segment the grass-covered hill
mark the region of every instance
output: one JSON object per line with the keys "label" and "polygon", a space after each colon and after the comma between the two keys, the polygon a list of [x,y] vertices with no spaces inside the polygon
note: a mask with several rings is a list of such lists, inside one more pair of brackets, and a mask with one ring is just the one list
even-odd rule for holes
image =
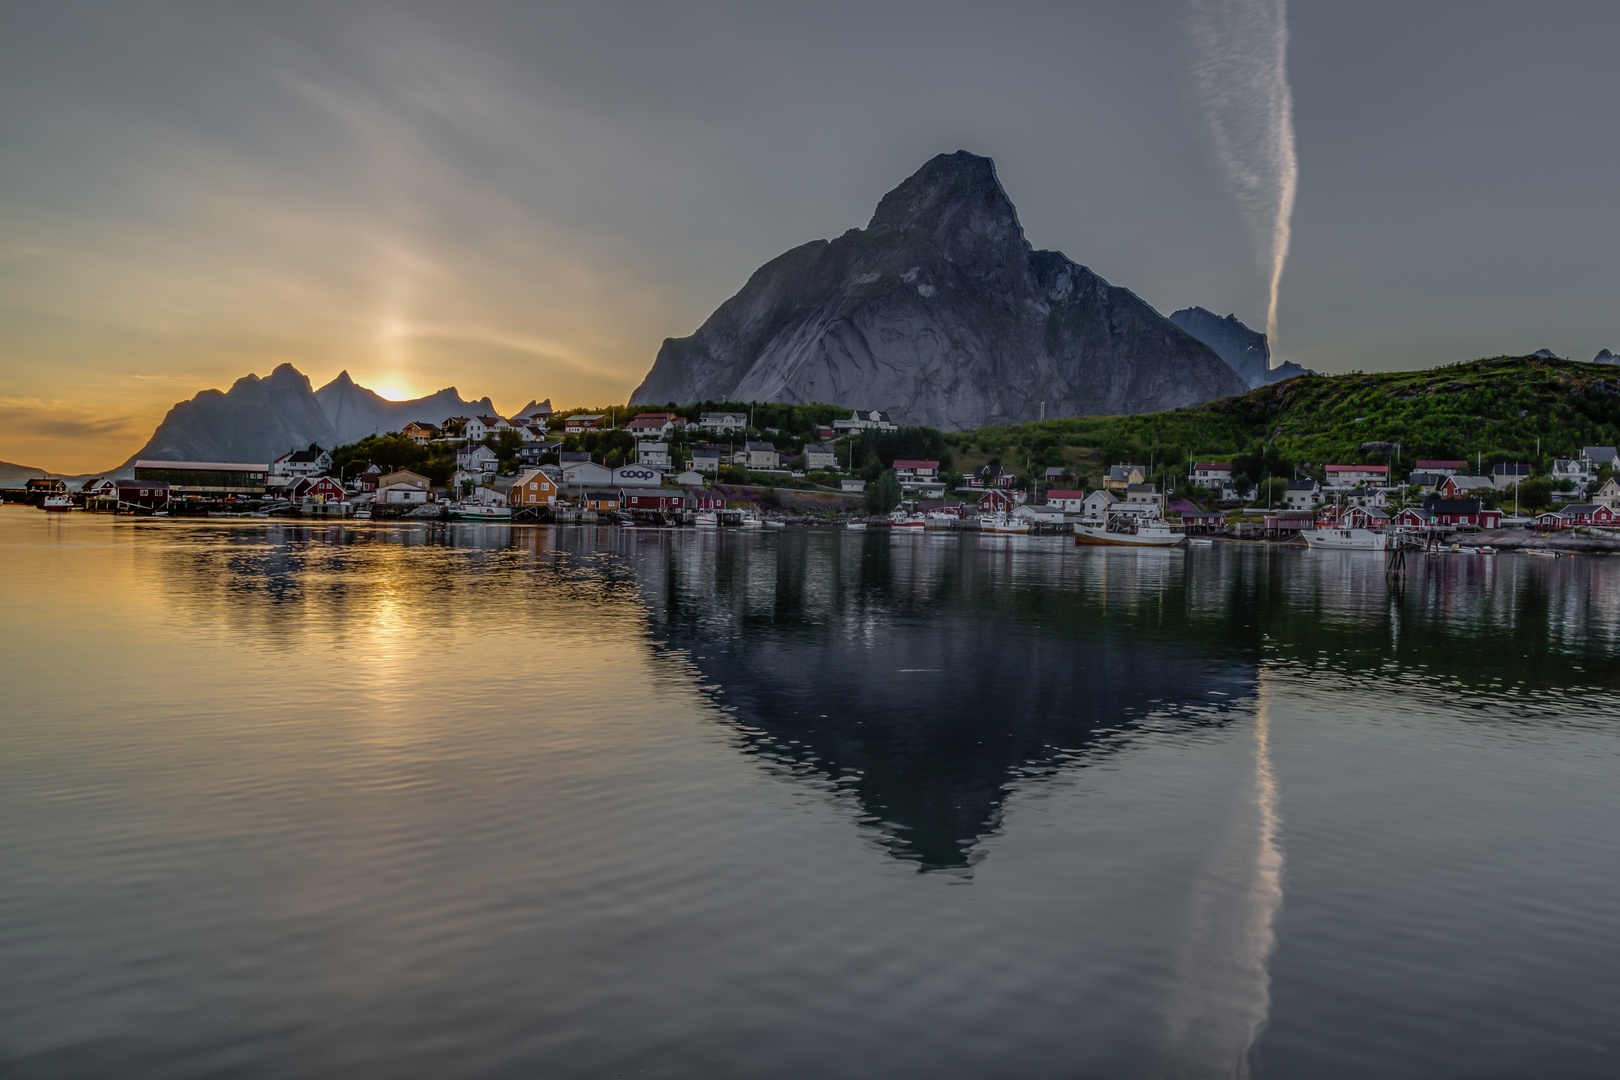
{"label": "grass-covered hill", "polygon": [[1389,463],[1402,475],[1416,459],[1479,459],[1487,471],[1492,463],[1508,461],[1532,464],[1543,474],[1555,457],[1577,456],[1582,445],[1612,445],[1620,440],[1620,368],[1539,357],[1497,357],[1415,372],[1302,377],[1191,408],[1142,415],[1051,420],[946,435],[963,469],[992,461],[1024,471],[1025,467],[1068,464],[1093,483],[1112,462],[1152,462],[1169,476],[1184,475],[1187,460],[1261,462],[1273,474],[1298,465]]}

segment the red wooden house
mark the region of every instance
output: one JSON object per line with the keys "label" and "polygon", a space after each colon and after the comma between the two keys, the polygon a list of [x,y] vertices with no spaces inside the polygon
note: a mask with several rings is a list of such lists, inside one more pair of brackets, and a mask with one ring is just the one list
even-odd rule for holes
{"label": "red wooden house", "polygon": [[993,489],[988,491],[978,499],[978,507],[981,513],[1011,513],[1019,504],[1013,495],[1003,490]]}
{"label": "red wooden house", "polygon": [[1499,528],[1502,514],[1499,510],[1485,509],[1479,499],[1451,499],[1430,497],[1422,505],[1432,514],[1432,523],[1436,525],[1470,529],[1494,529]]}
{"label": "red wooden house", "polygon": [[631,510],[656,511],[673,511],[685,508],[686,496],[684,492],[676,489],[656,489],[648,491],[636,491],[627,488],[623,494],[622,507]]}
{"label": "red wooden house", "polygon": [[290,488],[290,498],[296,501],[316,503],[339,502],[343,501],[346,494],[341,484],[332,477],[299,478]]}
{"label": "red wooden house", "polygon": [[1605,505],[1597,504],[1569,504],[1557,510],[1541,514],[1535,519],[1536,527],[1545,530],[1557,530],[1586,525],[1613,526],[1620,523],[1620,513]]}

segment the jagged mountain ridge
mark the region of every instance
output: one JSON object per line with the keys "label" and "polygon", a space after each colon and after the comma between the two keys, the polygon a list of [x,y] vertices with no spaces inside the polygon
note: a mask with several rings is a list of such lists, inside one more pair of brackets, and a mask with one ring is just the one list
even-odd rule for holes
{"label": "jagged mountain ridge", "polygon": [[1232,314],[1222,318],[1201,307],[1195,306],[1174,312],[1168,317],[1171,321],[1211,348],[1253,389],[1312,372],[1298,364],[1287,362],[1273,368],[1267,335],[1250,329]]}
{"label": "jagged mountain ridge", "polygon": [[1248,387],[1218,355],[1137,297],[1054,251],[1033,250],[989,159],[960,151],[937,156],[883,198],[866,229],[796,247],[763,266],[689,338],[667,339],[631,403],[651,404],[711,400],[809,402],[886,409],[899,422],[958,429],[1046,417],[1157,411],[1242,393]]}
{"label": "jagged mountain ridge", "polygon": [[127,474],[137,459],[268,462],[292,449],[303,449],[313,443],[327,448],[353,442],[375,432],[395,431],[414,418],[437,422],[449,416],[494,412],[490,398],[466,402],[453,387],[413,401],[390,401],[353,382],[346,371],[318,390],[291,364],[281,364],[263,379],[253,373],[237,380],[228,391],[205,390],[171,408],[144,447],[129,458],[117,472]]}

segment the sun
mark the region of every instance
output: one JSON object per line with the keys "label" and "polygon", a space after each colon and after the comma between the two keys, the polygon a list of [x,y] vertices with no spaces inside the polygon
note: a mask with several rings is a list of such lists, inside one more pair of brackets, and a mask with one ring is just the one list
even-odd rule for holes
{"label": "sun", "polygon": [[373,391],[384,399],[392,401],[404,401],[411,395],[396,384],[384,384],[372,387]]}

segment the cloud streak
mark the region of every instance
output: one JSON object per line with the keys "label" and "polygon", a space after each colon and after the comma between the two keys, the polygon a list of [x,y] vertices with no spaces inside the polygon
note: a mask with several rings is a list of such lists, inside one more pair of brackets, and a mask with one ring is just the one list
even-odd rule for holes
{"label": "cloud streak", "polygon": [[1193,76],[1218,161],[1256,248],[1256,255],[1269,277],[1266,330],[1275,361],[1280,283],[1289,252],[1298,172],[1291,91],[1286,66],[1288,39],[1286,0],[1191,0],[1189,27],[1196,51]]}

